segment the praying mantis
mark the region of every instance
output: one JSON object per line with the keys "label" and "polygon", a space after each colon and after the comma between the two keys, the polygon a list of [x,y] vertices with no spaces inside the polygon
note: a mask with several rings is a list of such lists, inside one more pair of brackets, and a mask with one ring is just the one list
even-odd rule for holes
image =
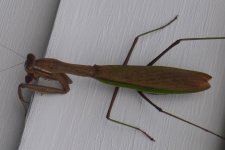
{"label": "praying mantis", "polygon": [[[129,127],[139,131],[145,135],[152,141],[156,140],[143,130],[138,127],[113,119],[110,116],[111,111],[120,86],[121,87],[128,88],[136,90],[144,100],[145,100],[160,112],[187,123],[225,140],[225,137],[222,136],[200,126],[165,111],[152,102],[144,93],[157,94],[184,94],[204,91],[210,88],[208,81],[211,79],[211,76],[205,73],[177,68],[161,66],[153,66],[160,58],[181,42],[187,41],[214,40],[225,39],[225,37],[213,37],[191,38],[185,38],[176,40],[146,66],[133,66],[127,65],[131,55],[139,39],[144,36],[151,33],[162,29],[168,26],[177,19],[176,15],[170,22],[159,28],[140,34],[136,36],[124,62],[123,65],[104,65],[100,66],[96,65],[92,66],[66,63],[56,59],[50,58],[44,58],[36,59],[33,54],[28,54],[25,64],[25,69],[27,73],[25,80],[26,83],[21,83],[18,87],[18,92],[19,98],[24,106],[28,103],[23,97],[21,89],[26,88],[34,92],[38,92],[46,94],[52,93],[53,94],[64,94],[70,91],[69,85],[73,81],[65,74],[70,74],[87,77],[91,77],[104,83],[112,85],[116,87],[114,91],[108,111],[106,117],[109,120],[115,123]],[[41,78],[59,81],[63,88],[58,88],[34,84],[30,84],[32,80]]]}

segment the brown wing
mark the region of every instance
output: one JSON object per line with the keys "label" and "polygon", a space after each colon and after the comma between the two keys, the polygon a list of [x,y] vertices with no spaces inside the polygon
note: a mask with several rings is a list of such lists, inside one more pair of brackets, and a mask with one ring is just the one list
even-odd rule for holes
{"label": "brown wing", "polygon": [[207,74],[200,72],[176,68],[160,66],[127,66],[111,65],[107,65],[105,66],[95,66],[96,70],[96,74],[93,76],[96,78],[124,84],[128,84],[134,86],[144,87],[153,89],[173,91],[180,92],[195,92],[204,90],[209,88],[210,86],[208,82],[209,79],[211,79],[211,76]]}

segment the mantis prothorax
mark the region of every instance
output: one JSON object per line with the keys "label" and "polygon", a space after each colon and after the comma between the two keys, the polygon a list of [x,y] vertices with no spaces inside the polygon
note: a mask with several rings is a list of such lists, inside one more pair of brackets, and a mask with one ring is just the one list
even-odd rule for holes
{"label": "mantis prothorax", "polygon": [[[222,136],[202,127],[183,119],[165,111],[161,108],[156,105],[148,98],[143,93],[143,92],[155,94],[178,94],[198,92],[208,89],[210,86],[208,82],[211,78],[211,76],[205,73],[194,71],[170,67],[158,66],[153,66],[160,58],[170,50],[181,42],[186,41],[208,40],[225,39],[225,37],[214,37],[192,38],[188,38],[178,39],[154,59],[146,66],[128,66],[127,64],[134,49],[140,37],[153,32],[164,28],[169,25],[177,19],[177,16],[168,23],[161,27],[141,34],[136,36],[125,60],[123,65],[106,65],[100,66],[96,65],[92,66],[73,64],[66,63],[55,59],[49,58],[44,58],[36,59],[33,54],[28,54],[27,59],[25,64],[25,68],[27,75],[25,79],[26,83],[20,84],[18,88],[18,94],[20,99],[24,106],[28,102],[23,99],[22,92],[22,88],[27,88],[34,92],[47,93],[54,93],[65,94],[70,90],[69,86],[72,82],[70,78],[66,74],[66,73],[80,76],[91,77],[96,79],[104,83],[109,84],[116,86],[111,101],[106,117],[109,120],[122,125],[138,130],[147,136],[150,140],[155,141],[151,136],[141,129],[135,126],[127,124],[117,120],[110,118],[111,110],[119,89],[119,87],[131,88],[132,89],[137,90],[140,95],[148,102],[159,111],[163,113],[185,122],[196,127],[212,134],[224,140],[225,138]],[[31,84],[30,83],[31,80],[40,78],[40,77],[44,78],[59,81],[63,89],[39,85]]]}

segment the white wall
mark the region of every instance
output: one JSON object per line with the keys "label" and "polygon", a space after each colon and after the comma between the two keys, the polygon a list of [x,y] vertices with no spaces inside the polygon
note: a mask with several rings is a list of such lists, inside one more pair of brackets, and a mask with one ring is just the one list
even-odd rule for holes
{"label": "white wall", "polygon": [[24,70],[24,63],[27,53],[32,52],[39,56],[43,56],[45,52],[51,31],[51,30],[58,6],[59,0],[15,0],[1,0],[0,3],[0,150],[14,150],[18,149],[19,144],[25,121],[24,110],[21,104],[18,99],[17,90],[19,83],[24,82],[25,71]]}
{"label": "white wall", "polygon": [[[63,150],[67,149],[94,150],[183,150],[201,150],[224,149],[224,141],[208,133],[160,113],[147,103],[134,91],[121,88],[112,111],[113,118],[138,126],[143,129],[155,138],[157,142],[152,142],[139,132],[117,124],[110,122],[105,118],[112,94],[114,88],[103,84],[93,79],[71,76],[74,82],[71,86],[71,91],[65,95],[44,95],[36,94],[31,108],[19,150]],[[63,0],[60,5],[54,29],[48,49],[46,57],[53,57],[71,63],[87,64],[91,65],[98,64],[122,64],[135,36],[143,32],[160,26],[171,20],[174,16],[179,15],[178,20],[165,29],[142,38],[136,47],[129,64],[145,65],[178,38],[192,37],[225,36],[225,4],[223,0],[187,0],[175,0],[171,1],[165,0],[122,0]],[[224,136],[225,97],[224,88],[225,41],[220,41],[186,42],[180,44],[158,62],[157,65],[171,66],[206,72],[214,77],[210,82],[212,86],[209,90],[200,93],[180,95],[149,95],[153,101],[166,110]]]}

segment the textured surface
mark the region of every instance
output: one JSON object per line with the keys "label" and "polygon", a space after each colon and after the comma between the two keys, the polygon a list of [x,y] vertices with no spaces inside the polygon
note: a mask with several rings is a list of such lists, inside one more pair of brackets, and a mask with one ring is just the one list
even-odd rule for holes
{"label": "textured surface", "polygon": [[[136,92],[131,90],[121,89],[112,110],[112,118],[139,126],[155,138],[157,142],[152,142],[139,132],[129,128],[110,122],[105,118],[112,94],[114,88],[92,79],[70,76],[74,82],[71,86],[71,91],[65,95],[44,95],[36,94],[31,108],[19,150],[70,150],[74,149],[87,150],[190,150],[224,150],[224,141],[201,130],[160,113],[142,99]],[[166,23],[178,14],[179,19],[167,28],[142,38],[136,47],[129,64],[145,65],[170,44],[179,38],[192,37],[225,36],[225,4],[223,0],[188,0],[176,0],[172,1],[162,0],[135,0],[131,1],[127,0],[62,0],[60,6],[54,29],[48,49],[46,57],[53,57],[67,62],[92,65],[97,64],[122,64],[135,36],[143,32],[160,26]],[[225,83],[224,78],[225,50],[225,42],[221,40],[216,41],[186,42],[180,44],[159,61],[156,65],[161,65],[184,68],[209,73],[213,78],[210,82],[212,86],[209,90],[200,93],[181,95],[148,95],[153,101],[166,110],[188,120],[220,134],[224,135],[225,108],[224,94]]]}
{"label": "textured surface", "polygon": [[23,65],[26,57],[27,53],[31,52],[37,54],[35,55],[41,56],[44,54],[51,30],[56,12],[58,4],[58,2],[54,0],[43,0],[39,1],[33,0],[1,0],[0,3],[0,98],[0,150],[17,150],[21,136],[23,130],[25,117],[24,116],[24,110],[18,98],[17,93],[17,88],[20,82],[24,82],[24,76],[25,74]]}

